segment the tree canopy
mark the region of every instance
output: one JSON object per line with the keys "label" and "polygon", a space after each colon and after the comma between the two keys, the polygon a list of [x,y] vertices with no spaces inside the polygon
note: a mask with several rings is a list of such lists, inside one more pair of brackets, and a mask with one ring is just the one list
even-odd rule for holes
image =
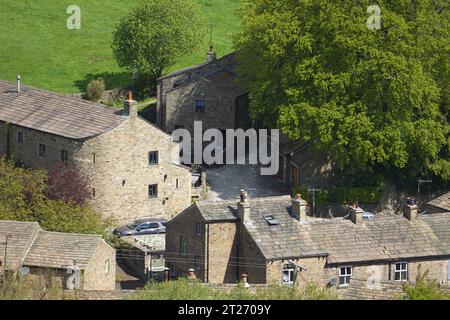
{"label": "tree canopy", "polygon": [[154,80],[162,75],[165,69],[175,63],[177,58],[193,52],[205,44],[207,27],[206,23],[207,19],[201,7],[192,0],[144,0],[122,18],[113,35],[113,51],[119,66],[135,71],[142,77],[147,77],[148,81]]}
{"label": "tree canopy", "polygon": [[[110,226],[111,221],[103,221],[100,215],[88,207],[79,205],[71,199],[64,201],[56,197],[51,199],[46,196],[48,186],[47,183],[47,172],[43,170],[35,170],[31,169],[15,168],[12,162],[0,157],[0,220],[29,221],[34,221],[39,223],[44,230],[51,231],[73,233],[96,234],[105,234],[105,229]],[[70,179],[65,182],[70,185]]]}
{"label": "tree canopy", "polygon": [[433,173],[446,180],[450,179],[450,148],[449,127],[450,85],[450,6],[447,0],[399,1],[375,0],[381,10],[381,29],[367,28],[368,7],[375,2],[366,0],[343,0],[338,2],[325,0],[243,0],[241,13],[243,17],[242,32],[235,37],[235,45],[242,63],[240,70],[242,79],[252,93],[252,116],[268,126],[277,126],[289,137],[300,142],[316,141],[317,150],[329,153],[342,168],[357,172],[369,167],[380,167],[414,177]]}

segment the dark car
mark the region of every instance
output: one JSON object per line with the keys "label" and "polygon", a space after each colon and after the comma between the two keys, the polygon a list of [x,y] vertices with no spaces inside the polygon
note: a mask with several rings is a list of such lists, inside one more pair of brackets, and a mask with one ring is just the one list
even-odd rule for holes
{"label": "dark car", "polygon": [[168,221],[165,219],[147,218],[149,219],[137,219],[134,223],[114,229],[113,233],[121,237],[126,236],[141,235],[158,234],[162,234],[166,232],[166,226]]}

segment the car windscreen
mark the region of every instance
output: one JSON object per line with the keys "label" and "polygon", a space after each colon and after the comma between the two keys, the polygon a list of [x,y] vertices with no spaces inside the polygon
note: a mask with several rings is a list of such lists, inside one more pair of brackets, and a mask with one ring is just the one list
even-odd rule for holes
{"label": "car windscreen", "polygon": [[128,228],[133,230],[137,228],[140,224],[139,223],[135,223],[133,224],[127,225]]}

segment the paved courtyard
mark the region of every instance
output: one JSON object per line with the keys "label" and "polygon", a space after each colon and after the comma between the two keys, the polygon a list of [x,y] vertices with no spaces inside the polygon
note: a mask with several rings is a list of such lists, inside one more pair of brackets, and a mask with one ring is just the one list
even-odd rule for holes
{"label": "paved courtyard", "polygon": [[290,194],[289,189],[284,186],[277,180],[276,176],[260,176],[260,167],[257,165],[225,165],[218,167],[207,169],[207,179],[209,187],[208,196],[206,201],[213,201],[230,200],[238,198],[241,189],[246,190],[251,198],[266,197],[273,196],[286,195]]}

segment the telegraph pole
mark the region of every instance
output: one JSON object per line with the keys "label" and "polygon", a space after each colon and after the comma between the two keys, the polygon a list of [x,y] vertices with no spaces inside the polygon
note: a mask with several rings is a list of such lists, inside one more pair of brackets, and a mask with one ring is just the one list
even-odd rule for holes
{"label": "telegraph pole", "polygon": [[420,179],[416,182],[418,182],[417,197],[417,204],[420,205],[420,188],[421,184],[430,183],[432,183],[432,180],[426,180]]}
{"label": "telegraph pole", "polygon": [[316,188],[310,187],[308,190],[308,192],[312,192],[313,196],[313,216],[315,216],[315,211],[316,207],[315,202],[315,194],[316,192],[320,192],[321,190],[322,189],[318,189]]}

